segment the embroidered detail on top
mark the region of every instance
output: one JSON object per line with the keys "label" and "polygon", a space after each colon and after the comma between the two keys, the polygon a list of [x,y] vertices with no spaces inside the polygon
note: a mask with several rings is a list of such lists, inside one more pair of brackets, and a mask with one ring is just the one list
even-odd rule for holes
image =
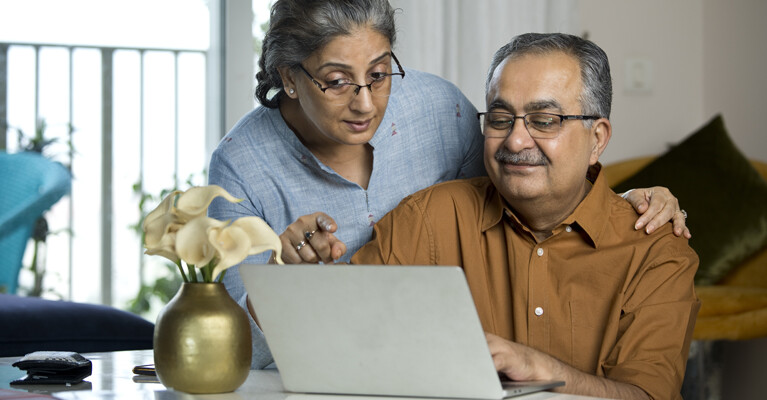
{"label": "embroidered detail on top", "polygon": [[395,123],[392,123],[391,126],[391,132],[392,130],[391,136],[397,135],[398,133],[396,129],[396,127]]}
{"label": "embroidered detail on top", "polygon": [[457,102],[456,107],[456,117],[461,117],[461,113],[460,106]]}

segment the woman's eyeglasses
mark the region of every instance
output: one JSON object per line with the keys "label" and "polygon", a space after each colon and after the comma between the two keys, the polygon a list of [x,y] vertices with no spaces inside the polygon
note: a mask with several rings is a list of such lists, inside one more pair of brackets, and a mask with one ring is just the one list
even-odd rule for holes
{"label": "woman's eyeglasses", "polygon": [[342,106],[350,104],[362,88],[368,88],[373,96],[382,97],[388,97],[391,92],[393,79],[404,79],[405,73],[394,53],[390,53],[400,71],[395,73],[381,72],[373,72],[369,74],[368,79],[369,83],[362,85],[342,79],[327,82],[328,86],[324,87],[299,63],[301,69],[309,78],[326,96],[332,104]]}

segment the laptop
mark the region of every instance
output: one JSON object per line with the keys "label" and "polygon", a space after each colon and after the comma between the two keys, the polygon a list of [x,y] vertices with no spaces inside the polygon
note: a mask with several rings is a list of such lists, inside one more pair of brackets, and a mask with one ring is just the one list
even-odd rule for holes
{"label": "laptop", "polygon": [[239,271],[287,391],[301,393],[480,399],[500,399],[565,385],[562,381],[528,382],[502,382],[494,367],[484,334],[463,271],[458,267],[430,266],[291,265],[243,265]]}

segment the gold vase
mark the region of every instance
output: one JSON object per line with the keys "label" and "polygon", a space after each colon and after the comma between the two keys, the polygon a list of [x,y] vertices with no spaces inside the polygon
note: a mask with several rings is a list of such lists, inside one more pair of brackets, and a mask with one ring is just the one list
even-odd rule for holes
{"label": "gold vase", "polygon": [[235,391],[246,379],[250,370],[251,358],[251,335],[249,321],[245,312],[230,296],[222,283],[184,283],[176,295],[163,309],[158,316],[154,332],[154,362],[157,375],[161,383],[169,388],[188,393],[221,393]]}

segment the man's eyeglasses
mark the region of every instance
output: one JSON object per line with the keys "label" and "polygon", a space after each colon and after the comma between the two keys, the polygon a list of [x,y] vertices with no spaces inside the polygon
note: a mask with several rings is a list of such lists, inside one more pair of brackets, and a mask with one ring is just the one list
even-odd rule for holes
{"label": "man's eyeglasses", "polygon": [[301,69],[309,78],[326,96],[332,104],[341,106],[348,105],[360,91],[364,87],[368,88],[373,96],[382,97],[387,97],[391,94],[392,83],[393,79],[404,79],[405,73],[394,53],[392,51],[391,55],[397,66],[399,72],[395,73],[379,72],[373,72],[369,74],[368,79],[369,83],[362,85],[343,79],[335,80],[327,82],[328,86],[324,87],[299,63]]}
{"label": "man's eyeglasses", "polygon": [[532,138],[545,139],[552,139],[557,137],[561,130],[563,122],[567,120],[595,120],[601,118],[597,116],[575,115],[564,115],[548,113],[530,113],[520,116],[516,116],[512,114],[500,112],[481,112],[476,114],[482,127],[483,135],[488,138],[504,138],[509,134],[513,127],[514,123],[517,119],[522,119],[528,132]]}

